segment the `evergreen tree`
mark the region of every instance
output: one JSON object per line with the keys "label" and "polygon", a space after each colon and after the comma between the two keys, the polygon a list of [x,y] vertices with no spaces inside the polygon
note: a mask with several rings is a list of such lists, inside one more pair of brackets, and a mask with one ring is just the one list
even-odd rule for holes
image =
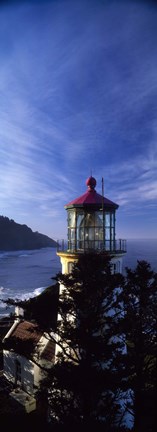
{"label": "evergreen tree", "polygon": [[61,425],[74,427],[81,431],[94,426],[97,432],[101,426],[107,432],[115,431],[122,419],[123,414],[120,406],[121,396],[121,382],[123,371],[123,363],[122,346],[119,333],[119,324],[122,318],[122,306],[119,300],[119,287],[123,281],[123,277],[119,274],[112,274],[109,257],[103,253],[97,254],[87,254],[79,257],[79,261],[75,263],[71,274],[58,274],[56,279],[62,286],[59,303],[59,317],[57,331],[58,343],[61,349],[45,384],[48,390],[52,416]]}
{"label": "evergreen tree", "polygon": [[[151,268],[150,264],[144,261],[138,261],[135,271],[127,268],[125,278],[118,274],[112,274],[110,259],[105,253],[96,254],[88,253],[79,257],[79,261],[75,263],[71,274],[58,274],[55,279],[56,285],[48,288],[39,298],[24,302],[8,300],[8,304],[18,304],[25,309],[26,316],[30,319],[35,319],[38,324],[39,328],[49,333],[60,349],[55,362],[45,382],[40,395],[48,397],[53,423],[54,430],[66,430],[66,425],[82,432],[89,427],[95,431],[111,432],[127,430],[121,427],[125,413],[124,402],[124,395],[131,392],[132,398],[129,408],[134,416],[134,432],[156,432],[157,419],[157,275]],[[58,303],[58,283],[62,286]],[[56,309],[59,313],[56,327]]]}
{"label": "evergreen tree", "polygon": [[126,358],[127,374],[127,383],[132,391],[132,404],[131,408],[134,416],[134,432],[155,432],[157,420],[156,412],[157,402],[157,274],[152,271],[150,264],[144,261],[138,261],[136,269],[132,270],[126,267],[126,273],[125,284],[123,294],[123,300],[125,316],[124,323],[124,331],[126,336],[127,354]]}

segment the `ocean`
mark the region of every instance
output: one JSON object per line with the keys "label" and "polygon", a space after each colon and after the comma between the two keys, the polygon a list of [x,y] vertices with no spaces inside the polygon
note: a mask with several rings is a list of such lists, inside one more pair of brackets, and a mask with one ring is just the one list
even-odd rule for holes
{"label": "ocean", "polygon": [[[56,254],[56,248],[44,248],[36,250],[26,250],[6,252],[0,251],[0,300],[5,300],[9,298],[24,300],[35,296],[39,294],[47,287],[53,284],[54,282],[51,278],[55,276],[61,269],[59,257]],[[0,318],[10,313],[10,308],[6,308],[6,304],[0,301]]]}
{"label": "ocean", "polygon": [[[16,299],[27,299],[35,296],[39,294],[47,287],[54,283],[52,279],[61,269],[60,259],[56,254],[56,248],[42,248],[44,249],[32,250],[30,251],[0,252],[0,300],[5,300],[9,298]],[[151,264],[153,270],[157,272],[157,239],[145,240],[135,240],[127,240],[127,252],[123,260],[123,271],[125,274],[125,267],[135,268],[138,260],[145,260]],[[9,315],[10,311],[6,305],[6,304],[0,301],[0,317]]]}

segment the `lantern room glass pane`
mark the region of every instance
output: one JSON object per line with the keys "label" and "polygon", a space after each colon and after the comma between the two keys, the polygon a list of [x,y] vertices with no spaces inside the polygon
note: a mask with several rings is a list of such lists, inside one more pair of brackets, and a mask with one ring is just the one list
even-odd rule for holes
{"label": "lantern room glass pane", "polygon": [[69,228],[68,231],[68,249],[71,250],[75,250],[76,245],[75,234],[75,229],[73,228]]}
{"label": "lantern room glass pane", "polygon": [[114,228],[111,228],[111,239],[114,240]]}
{"label": "lantern room glass pane", "polygon": [[105,226],[108,227],[110,226],[110,213],[105,213]]}
{"label": "lantern room glass pane", "polygon": [[75,229],[72,228],[70,231],[71,231],[71,240],[74,240],[75,238]]}
{"label": "lantern room glass pane", "polygon": [[110,240],[110,228],[106,228],[105,233],[105,238],[106,240]]}
{"label": "lantern room glass pane", "polygon": [[85,240],[94,240],[94,229],[91,227],[92,228],[88,227],[90,228],[85,228],[85,232],[84,230],[85,234]]}
{"label": "lantern room glass pane", "polygon": [[70,240],[74,240],[75,238],[75,229],[73,228],[69,229],[68,230],[68,239]]}
{"label": "lantern room glass pane", "polygon": [[84,232],[85,236],[85,241],[84,243],[86,251],[88,249],[94,249],[94,228],[92,227],[88,227],[90,228],[85,228]]}
{"label": "lantern room glass pane", "polygon": [[69,213],[68,211],[68,226],[71,227],[75,227],[75,212],[74,211],[70,211]]}
{"label": "lantern room glass pane", "polygon": [[84,228],[77,228],[77,235],[76,233],[77,237],[77,249],[83,249],[84,247]]}
{"label": "lantern room glass pane", "polygon": [[115,246],[115,213],[113,210],[112,212],[108,211],[107,212],[100,210],[97,211],[80,209],[68,210],[68,250],[87,250],[89,249],[102,250],[105,248],[107,250],[114,250]]}
{"label": "lantern room glass pane", "polygon": [[95,214],[93,213],[89,213],[85,215],[85,217],[84,222],[85,226],[89,227],[90,226],[94,226],[95,224]]}
{"label": "lantern room glass pane", "polygon": [[82,226],[84,219],[84,213],[83,212],[79,213],[81,212],[77,212],[77,228],[80,226]]}
{"label": "lantern room glass pane", "polygon": [[103,240],[103,230],[101,226],[101,228],[97,227],[95,229],[95,239],[98,240]]}
{"label": "lantern room glass pane", "polygon": [[114,227],[115,221],[115,217],[114,213],[111,213],[111,226]]}
{"label": "lantern room glass pane", "polygon": [[77,239],[82,240],[84,239],[84,228],[78,228],[77,231]]}
{"label": "lantern room glass pane", "polygon": [[95,226],[98,227],[102,227],[103,225],[103,213],[99,211],[95,212]]}
{"label": "lantern room glass pane", "polygon": [[103,224],[103,212],[101,211],[102,212],[99,211],[97,212],[96,213],[96,225],[102,226]]}

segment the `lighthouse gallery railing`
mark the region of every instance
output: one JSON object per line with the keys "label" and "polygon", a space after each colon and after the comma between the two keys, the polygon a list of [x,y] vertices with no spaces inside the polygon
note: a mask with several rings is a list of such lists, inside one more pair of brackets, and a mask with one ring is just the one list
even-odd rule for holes
{"label": "lighthouse gallery railing", "polygon": [[112,241],[110,240],[105,240],[104,243],[102,241],[98,240],[69,241],[62,239],[61,240],[57,240],[57,251],[60,252],[76,252],[81,253],[89,251],[105,251],[114,254],[126,253],[127,250],[126,245],[126,240],[124,239],[120,239]]}

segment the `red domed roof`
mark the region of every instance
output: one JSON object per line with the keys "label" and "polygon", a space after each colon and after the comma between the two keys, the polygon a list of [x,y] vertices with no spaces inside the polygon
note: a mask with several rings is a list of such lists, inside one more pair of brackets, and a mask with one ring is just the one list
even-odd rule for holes
{"label": "red domed roof", "polygon": [[89,189],[94,189],[96,185],[96,181],[94,177],[90,176],[86,181],[86,185],[87,185]]}
{"label": "red domed roof", "polygon": [[96,182],[95,178],[91,176],[86,181],[86,185],[88,186],[88,190],[84,194],[73,200],[64,206],[66,209],[69,208],[80,207],[80,208],[88,206],[88,207],[92,207],[92,205],[94,209],[101,209],[102,205],[107,209],[112,209],[110,208],[116,209],[120,206],[117,204],[97,193],[95,189],[96,183]]}

